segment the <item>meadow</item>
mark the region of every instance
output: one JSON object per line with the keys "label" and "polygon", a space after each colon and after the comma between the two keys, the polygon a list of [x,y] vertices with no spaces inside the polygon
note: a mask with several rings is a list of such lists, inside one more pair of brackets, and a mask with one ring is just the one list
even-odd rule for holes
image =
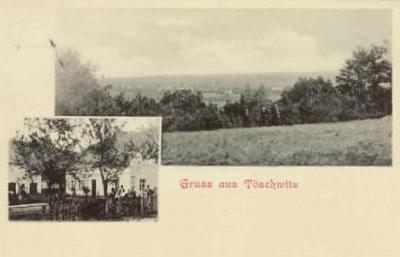
{"label": "meadow", "polygon": [[390,166],[392,162],[392,141],[391,137],[392,119],[390,115],[379,119],[373,119],[331,123],[307,124],[288,126],[224,129],[211,131],[162,133],[162,165],[263,165],[267,166],[286,165],[335,165],[358,166]]}

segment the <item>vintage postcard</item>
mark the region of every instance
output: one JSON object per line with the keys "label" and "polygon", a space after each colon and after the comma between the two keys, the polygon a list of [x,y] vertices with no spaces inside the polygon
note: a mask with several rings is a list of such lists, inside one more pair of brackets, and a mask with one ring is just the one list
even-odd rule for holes
{"label": "vintage postcard", "polygon": [[399,119],[400,1],[338,1],[149,0],[19,1],[3,0],[0,4],[0,103],[0,190],[0,257],[41,256],[105,257],[112,256],[193,256],[352,257],[400,257],[400,206]]}

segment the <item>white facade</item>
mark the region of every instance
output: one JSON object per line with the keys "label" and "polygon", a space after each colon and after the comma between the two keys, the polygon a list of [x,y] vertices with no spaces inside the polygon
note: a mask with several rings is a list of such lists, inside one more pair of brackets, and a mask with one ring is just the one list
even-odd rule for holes
{"label": "white facade", "polygon": [[25,176],[25,172],[24,170],[13,165],[9,165],[9,176],[8,180],[9,184],[9,191],[13,191],[16,193],[21,193],[23,189],[26,193],[41,193],[41,189],[46,187],[46,185],[42,185],[42,181],[40,176],[32,177],[34,178],[29,178]]}
{"label": "white facade", "polygon": [[[158,186],[158,164],[153,160],[146,160],[136,159],[132,161],[130,166],[123,171],[119,179],[119,187],[122,185],[126,192],[133,189],[138,192],[140,188],[140,184],[149,185],[152,189]],[[75,189],[75,195],[84,195],[85,193],[84,189],[86,186],[89,190],[88,195],[104,196],[103,184],[99,170],[95,170],[79,181],[68,175],[66,178],[66,193],[72,195]],[[47,188],[46,183],[42,182],[41,177],[37,176],[31,179],[29,178],[24,178],[25,171],[10,164],[9,171],[9,187],[13,188],[15,183],[15,192],[19,193],[23,187],[26,193],[34,192],[34,187],[36,187],[36,193],[41,193],[42,189]],[[108,194],[117,185],[109,184],[108,187]]]}
{"label": "white facade", "polygon": [[[137,193],[140,188],[140,183],[144,183],[145,186],[149,185],[152,189],[158,186],[158,164],[151,160],[142,161],[134,160],[129,167],[124,170],[119,178],[118,185],[109,184],[106,192],[111,193],[112,189],[118,187],[122,185],[126,192],[129,190],[136,190]],[[85,178],[80,182],[76,180],[71,177],[67,176],[67,181],[66,194],[72,194],[75,187],[75,194],[80,195],[85,195],[83,188],[86,187],[91,191],[87,194],[89,195],[104,196],[104,189],[101,177],[99,170],[95,170],[89,176]]]}

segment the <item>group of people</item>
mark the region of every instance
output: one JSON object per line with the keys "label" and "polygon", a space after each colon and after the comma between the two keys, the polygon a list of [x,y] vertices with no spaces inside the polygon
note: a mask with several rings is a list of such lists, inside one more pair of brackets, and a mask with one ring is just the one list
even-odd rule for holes
{"label": "group of people", "polygon": [[47,199],[49,203],[50,207],[49,219],[54,220],[108,220],[129,218],[138,217],[150,217],[157,214],[157,187],[152,188],[148,185],[137,193],[134,189],[126,190],[121,185],[118,189],[112,188],[111,193],[104,197],[78,197],[74,196],[68,197],[62,197],[57,194],[53,195]]}
{"label": "group of people", "polygon": [[105,208],[105,217],[120,217],[145,216],[153,215],[157,213],[157,187],[151,188],[149,184],[145,188],[141,188],[138,193],[133,189],[125,190],[122,185],[116,189],[114,188],[111,189],[111,193],[106,197]]}
{"label": "group of people", "polygon": [[157,213],[157,187],[152,188],[148,185],[143,184],[137,192],[134,188],[127,190],[122,186],[112,188],[110,193],[104,197],[95,197],[71,195],[66,195],[60,192],[42,192],[41,194],[29,195],[22,190],[17,194],[13,192],[9,192],[9,205],[35,202],[48,203],[48,210],[42,213],[41,219],[58,220],[56,221],[69,220],[97,220],[120,219],[138,217],[154,217]]}

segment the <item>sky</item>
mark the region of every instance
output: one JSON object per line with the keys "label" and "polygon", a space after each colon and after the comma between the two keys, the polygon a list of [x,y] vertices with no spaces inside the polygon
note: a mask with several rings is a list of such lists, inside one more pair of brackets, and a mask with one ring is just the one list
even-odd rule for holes
{"label": "sky", "polygon": [[371,44],[381,44],[386,40],[391,41],[391,11],[383,9],[379,10],[369,9],[336,10],[318,9],[311,10],[299,9],[220,9],[205,9],[201,10],[181,9],[62,9],[57,17],[56,42],[59,47],[77,49],[83,60],[89,61],[97,67],[97,72],[107,77],[125,77],[172,74],[290,72],[334,71],[339,69],[357,46],[367,46]]}

